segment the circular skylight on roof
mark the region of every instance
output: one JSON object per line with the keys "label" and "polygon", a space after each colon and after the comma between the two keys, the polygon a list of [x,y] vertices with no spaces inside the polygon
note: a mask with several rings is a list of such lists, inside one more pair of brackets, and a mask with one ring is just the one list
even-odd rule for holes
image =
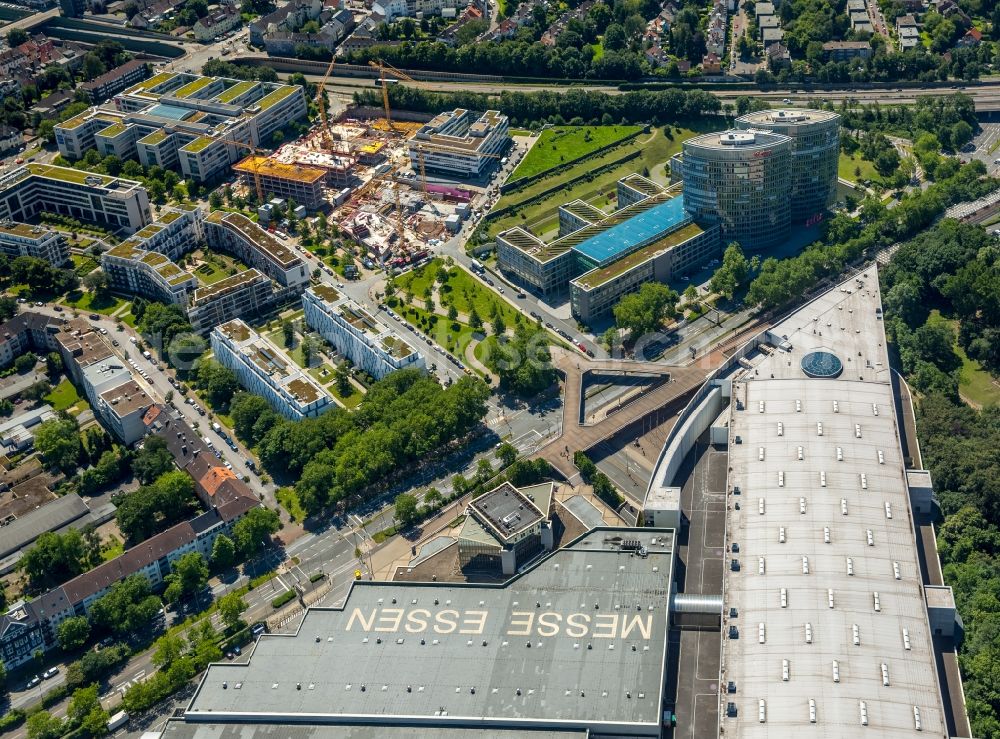
{"label": "circular skylight on roof", "polygon": [[816,351],[808,354],[801,360],[801,368],[807,376],[814,378],[834,378],[840,375],[843,369],[843,365],[840,359],[832,353],[825,351]]}

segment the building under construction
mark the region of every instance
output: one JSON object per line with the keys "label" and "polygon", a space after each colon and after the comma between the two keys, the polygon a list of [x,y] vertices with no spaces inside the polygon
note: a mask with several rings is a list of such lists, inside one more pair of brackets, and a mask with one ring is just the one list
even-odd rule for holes
{"label": "building under construction", "polygon": [[282,162],[267,157],[250,156],[233,166],[234,171],[244,176],[248,185],[252,184],[263,192],[265,199],[270,195],[292,200],[310,210],[315,210],[321,207],[324,201],[323,183],[327,176],[327,172],[323,168]]}

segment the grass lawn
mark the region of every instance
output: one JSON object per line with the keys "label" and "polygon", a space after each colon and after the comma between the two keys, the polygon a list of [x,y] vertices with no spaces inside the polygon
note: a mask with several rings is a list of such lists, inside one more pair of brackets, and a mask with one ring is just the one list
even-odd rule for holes
{"label": "grass lawn", "polygon": [[[700,132],[689,128],[670,127],[670,137],[665,136],[663,128],[656,128],[650,136],[643,135],[591,159],[568,168],[554,176],[542,178],[523,189],[500,198],[497,209],[513,205],[519,206],[514,212],[489,222],[489,236],[518,225],[525,226],[540,234],[551,230],[557,222],[559,206],[579,197],[599,207],[613,210],[617,180],[630,174],[647,171],[651,179],[665,186],[669,181],[668,162],[670,157],[681,149],[682,142]],[[585,176],[603,166],[611,164],[634,151],[640,152],[638,156],[587,179],[543,197],[541,192],[577,177]],[[698,129],[707,129],[720,124],[709,118],[699,124]]]}
{"label": "grass lawn", "polygon": [[513,128],[508,131],[513,136],[531,136],[532,132],[528,130],[524,129],[513,129]]}
{"label": "grass lawn", "polygon": [[121,556],[124,552],[124,546],[120,541],[112,540],[105,544],[100,550],[102,561],[106,562]]}
{"label": "grass lawn", "polygon": [[[512,327],[517,317],[521,314],[486,285],[461,268],[451,267],[448,278],[440,287],[440,296],[443,302],[454,305],[459,314],[469,315],[474,306],[482,321],[488,321],[495,310],[499,310],[508,327]],[[439,270],[445,265],[441,258],[435,258],[423,267],[411,271],[396,279],[397,295],[401,297],[408,290],[413,293],[415,302],[422,306],[424,290],[434,282]],[[440,320],[448,320],[442,316]]]}
{"label": "grass lawn", "polygon": [[510,176],[511,182],[523,177],[529,177],[554,167],[573,161],[589,154],[594,151],[617,141],[640,130],[641,126],[567,126],[545,129],[534,145]]}
{"label": "grass lawn", "polygon": [[90,311],[110,315],[129,302],[125,299],[109,294],[99,298],[95,293],[76,290],[67,295],[64,303],[81,311]]}
{"label": "grass lawn", "polygon": [[68,409],[79,401],[80,397],[72,383],[68,379],[64,379],[44,398],[47,403],[53,406],[53,410],[60,411]]}
{"label": "grass lawn", "polygon": [[[838,172],[839,177],[852,182],[856,182],[860,180],[873,180],[878,182],[881,178],[870,161],[864,159],[858,154],[849,156],[841,151],[839,159]],[[860,177],[855,173],[858,168],[860,168]]]}
{"label": "grass lawn", "polygon": [[301,522],[305,519],[306,513],[302,507],[295,491],[293,487],[281,487],[276,492],[276,497],[279,503],[289,514],[293,520]]}
{"label": "grass lawn", "polygon": [[94,270],[99,266],[96,260],[88,256],[73,254],[70,256],[74,266],[74,270],[81,278]]}
{"label": "grass lawn", "polygon": [[316,381],[322,385],[327,385],[334,381],[335,378],[334,369],[327,364],[323,364],[309,369],[308,372]]}
{"label": "grass lawn", "polygon": [[[296,332],[293,348],[289,348],[285,347],[283,331],[279,328],[265,335],[300,367],[308,369],[306,365],[304,356],[302,352],[302,335]],[[320,338],[318,334],[310,332],[308,335],[314,347],[312,358],[314,360],[320,356],[316,348],[318,346]]]}
{"label": "grass lawn", "polygon": [[120,317],[124,323],[133,328],[135,328],[136,324],[136,319],[134,315],[129,311],[120,315]]}
{"label": "grass lawn", "polygon": [[[397,311],[409,322],[429,335],[436,344],[446,349],[459,358],[463,357],[465,346],[474,339],[474,332],[471,327],[458,321],[449,321],[446,317],[434,315],[421,308],[408,305],[399,307]],[[437,354],[428,347],[424,354],[429,362],[437,362]]]}
{"label": "grass lawn", "polygon": [[326,388],[326,389],[349,410],[352,410],[360,404],[365,394],[360,391],[352,384],[350,387],[351,391],[349,395],[341,395],[335,382]]}
{"label": "grass lawn", "polygon": [[[972,404],[979,406],[986,406],[992,404],[1000,404],[1000,380],[996,379],[975,360],[968,357],[956,339],[953,348],[963,363],[959,373],[959,392],[963,399]],[[931,313],[928,323],[937,322],[944,322],[954,331],[956,338],[959,327],[958,321],[945,318],[935,309]]]}

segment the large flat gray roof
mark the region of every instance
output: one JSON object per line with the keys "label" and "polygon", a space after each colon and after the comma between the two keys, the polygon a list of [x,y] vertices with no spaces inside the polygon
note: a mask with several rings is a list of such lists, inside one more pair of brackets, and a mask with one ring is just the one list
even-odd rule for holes
{"label": "large flat gray roof", "polygon": [[[739,716],[721,719],[727,736],[766,737],[797,729],[816,730],[823,736],[913,736],[918,717],[924,735],[945,736],[947,731],[924,597],[905,468],[898,435],[876,268],[871,268],[818,298],[771,329],[777,343],[787,338],[791,351],[762,352],[734,383],[730,435],[742,440],[729,446],[729,487],[740,486],[740,496],[730,494],[727,509],[727,543],[738,544],[739,571],[726,569],[725,612],[737,607],[738,639],[723,631],[724,682],[735,681],[737,692],[723,699],[738,704]],[[843,371],[836,379],[807,378],[800,367],[804,355],[817,350],[832,352],[842,361]],[[765,702],[765,723],[759,720],[760,700]],[[815,717],[811,721],[809,701],[814,701]]]}
{"label": "large flat gray roof", "polygon": [[[309,609],[296,635],[265,635],[257,642],[248,664],[221,663],[210,666],[185,714],[187,721],[229,722],[378,723],[514,728],[535,727],[657,732],[661,721],[668,611],[673,555],[672,530],[602,528],[588,533],[501,586],[397,582],[355,582],[342,609]],[[620,546],[625,540],[641,542],[643,554]]]}
{"label": "large flat gray roof", "polygon": [[[421,727],[398,725],[339,726],[321,725],[284,725],[280,726],[255,724],[187,723],[171,719],[165,726],[161,739],[395,739],[480,739],[483,735],[483,730],[474,728],[440,727]],[[587,730],[547,730],[535,731],[494,729],[489,732],[490,739],[571,739],[586,739]]]}

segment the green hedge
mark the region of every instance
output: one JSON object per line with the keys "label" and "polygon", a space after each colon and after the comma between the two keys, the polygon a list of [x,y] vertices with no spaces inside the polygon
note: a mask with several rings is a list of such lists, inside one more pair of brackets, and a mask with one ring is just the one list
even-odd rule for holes
{"label": "green hedge", "polygon": [[278,609],[292,600],[296,598],[296,594],[294,590],[289,590],[273,599],[271,602],[272,608]]}

